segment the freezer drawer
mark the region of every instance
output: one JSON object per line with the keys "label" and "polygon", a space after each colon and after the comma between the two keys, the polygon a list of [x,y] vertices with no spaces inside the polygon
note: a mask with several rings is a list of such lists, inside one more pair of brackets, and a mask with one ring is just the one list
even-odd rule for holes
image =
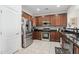
{"label": "freezer drawer", "polygon": [[29,38],[27,38],[23,40],[23,46],[21,47],[25,48],[32,44],[33,40]]}

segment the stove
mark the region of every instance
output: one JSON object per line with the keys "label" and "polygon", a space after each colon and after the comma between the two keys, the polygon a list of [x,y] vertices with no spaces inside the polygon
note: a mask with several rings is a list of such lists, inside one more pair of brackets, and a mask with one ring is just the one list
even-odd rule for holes
{"label": "stove", "polygon": [[42,40],[46,41],[50,41],[50,33],[48,32],[42,32]]}
{"label": "stove", "polygon": [[45,32],[49,32],[50,30],[50,28],[43,28],[44,33]]}
{"label": "stove", "polygon": [[42,40],[46,41],[50,41],[50,31],[49,33],[50,29],[51,28],[43,28],[42,36]]}

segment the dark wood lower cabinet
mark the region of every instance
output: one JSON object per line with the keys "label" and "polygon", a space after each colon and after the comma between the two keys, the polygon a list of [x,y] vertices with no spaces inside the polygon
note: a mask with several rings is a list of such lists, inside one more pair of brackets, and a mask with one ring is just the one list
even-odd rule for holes
{"label": "dark wood lower cabinet", "polygon": [[60,42],[60,35],[62,35],[58,32],[52,32],[50,33],[51,37],[50,35],[50,41],[59,42]]}
{"label": "dark wood lower cabinet", "polygon": [[[56,42],[60,42],[60,38],[61,36],[60,32],[50,32],[50,41]],[[43,32],[39,31],[34,31],[32,37],[35,41],[35,39],[40,40],[41,40],[41,33]]]}
{"label": "dark wood lower cabinet", "polygon": [[35,41],[35,39],[40,40],[41,40],[41,32],[39,31],[35,31],[32,33],[32,37]]}
{"label": "dark wood lower cabinet", "polygon": [[75,54],[79,54],[79,47],[75,45],[73,45],[73,53]]}

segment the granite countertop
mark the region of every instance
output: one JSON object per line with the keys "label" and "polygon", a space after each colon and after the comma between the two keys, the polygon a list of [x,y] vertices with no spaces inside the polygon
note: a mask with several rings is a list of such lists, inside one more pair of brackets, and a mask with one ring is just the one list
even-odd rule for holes
{"label": "granite countertop", "polygon": [[47,32],[57,32],[57,30],[44,30],[38,29],[34,29],[34,31],[38,31]]}
{"label": "granite countertop", "polygon": [[49,32],[59,32],[63,35],[65,35],[68,40],[69,40],[74,44],[79,47],[79,33],[74,33],[73,31],[65,30],[64,32],[60,31],[62,32],[56,30],[59,28],[63,28],[61,27],[54,27],[50,26],[52,27],[38,27],[33,30],[36,31],[45,31],[46,32],[43,28],[50,28],[50,30],[46,31]]}
{"label": "granite countertop", "polygon": [[65,32],[61,32],[61,34],[66,36],[68,40],[69,40],[74,44],[79,47],[79,37],[75,34]]}
{"label": "granite countertop", "polygon": [[48,28],[51,32],[51,30],[56,30],[60,28],[64,28],[63,27],[59,27],[51,26],[38,26],[33,28],[36,30],[43,30]]}
{"label": "granite countertop", "polygon": [[37,27],[33,29],[35,30],[33,31],[39,31],[46,32],[50,32],[57,31],[58,28],[56,27]]}

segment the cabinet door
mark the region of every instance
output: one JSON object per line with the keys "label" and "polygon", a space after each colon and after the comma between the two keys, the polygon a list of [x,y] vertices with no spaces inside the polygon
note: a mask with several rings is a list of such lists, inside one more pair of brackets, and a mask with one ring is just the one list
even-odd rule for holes
{"label": "cabinet door", "polygon": [[57,15],[52,15],[51,18],[51,24],[55,26],[66,26],[67,24],[67,15],[65,14],[58,14],[60,15],[55,16]]}
{"label": "cabinet door", "polygon": [[56,32],[56,36],[57,34],[56,38],[57,40],[55,41],[60,42],[60,35],[62,35],[58,32]]}
{"label": "cabinet door", "polygon": [[60,16],[58,15],[52,15],[51,17],[51,21],[52,25],[56,26],[60,26]]}
{"label": "cabinet door", "polygon": [[55,16],[56,18],[56,26],[60,26],[61,25],[60,22],[60,15]]}
{"label": "cabinet door", "polygon": [[55,32],[51,32],[50,35],[51,33],[51,37],[50,41],[54,41],[55,37]]}
{"label": "cabinet door", "polygon": [[32,38],[34,39],[38,39],[38,32],[36,31],[35,30],[32,34]]}
{"label": "cabinet door", "polygon": [[34,26],[36,26],[36,18],[32,18],[33,27]]}
{"label": "cabinet door", "polygon": [[51,16],[49,15],[45,16],[44,15],[44,20],[49,21],[50,24],[51,22]]}
{"label": "cabinet door", "polygon": [[42,22],[44,18],[41,16],[38,17],[38,23],[40,27],[42,24]]}
{"label": "cabinet door", "polygon": [[55,26],[56,24],[56,19],[54,15],[52,15],[51,18],[51,25]]}
{"label": "cabinet door", "polygon": [[60,16],[60,20],[61,26],[66,26],[67,24],[67,15],[65,14],[61,14]]}
{"label": "cabinet door", "polygon": [[39,20],[38,16],[37,18],[36,16],[35,22],[36,26],[39,26],[40,25]]}
{"label": "cabinet door", "polygon": [[41,40],[41,31],[39,31],[39,40]]}
{"label": "cabinet door", "polygon": [[79,49],[76,45],[72,46],[74,47],[73,50],[74,55],[75,54],[79,54]]}
{"label": "cabinet door", "polygon": [[41,40],[41,32],[35,31],[34,33],[33,31],[33,35],[32,38],[34,39]]}
{"label": "cabinet door", "polygon": [[50,41],[60,42],[60,33],[58,32],[51,32],[51,37]]}
{"label": "cabinet door", "polygon": [[63,26],[67,26],[67,15],[65,13],[63,16]]}

